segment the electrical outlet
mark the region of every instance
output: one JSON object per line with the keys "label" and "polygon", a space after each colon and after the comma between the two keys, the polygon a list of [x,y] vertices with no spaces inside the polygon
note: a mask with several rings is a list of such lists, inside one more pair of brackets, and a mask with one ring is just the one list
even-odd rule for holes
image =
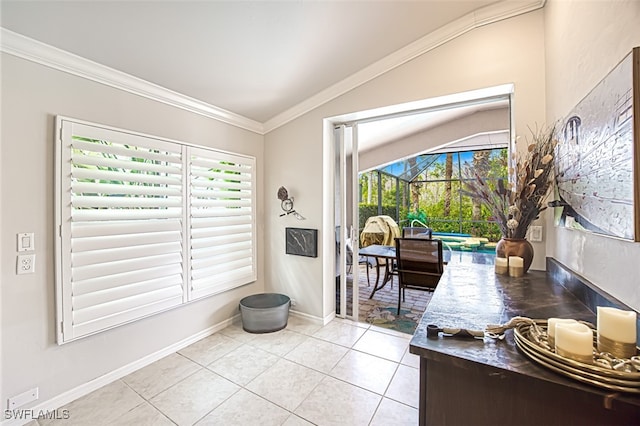
{"label": "electrical outlet", "polygon": [[35,254],[26,254],[22,255],[18,255],[17,257],[16,274],[29,274],[35,272]]}
{"label": "electrical outlet", "polygon": [[296,306],[297,302],[295,299],[291,299],[291,304],[292,308],[294,306]]}
{"label": "electrical outlet", "polygon": [[12,410],[10,409],[15,409],[38,399],[38,391],[39,393],[38,387],[32,389],[10,398],[8,398],[7,403],[7,409]]}

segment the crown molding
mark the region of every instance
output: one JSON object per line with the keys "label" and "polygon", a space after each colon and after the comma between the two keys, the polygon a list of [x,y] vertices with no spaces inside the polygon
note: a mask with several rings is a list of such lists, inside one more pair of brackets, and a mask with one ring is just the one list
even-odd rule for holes
{"label": "crown molding", "polygon": [[0,51],[61,71],[103,84],[118,89],[156,101],[198,114],[259,134],[264,134],[263,124],[245,117],[185,95],[179,93],[139,78],[103,65],[0,27]]}
{"label": "crown molding", "polygon": [[401,65],[446,43],[476,28],[536,10],[543,7],[546,0],[504,0],[468,14],[448,24],[348,77],[263,123],[259,122],[114,69],[0,27],[0,51],[55,69],[156,101],[217,120],[255,133],[263,135],[299,117]]}
{"label": "crown molding", "polygon": [[464,16],[436,30],[365,68],[272,118],[264,123],[264,134],[268,133],[285,124],[358,87],[399,66],[477,28],[526,13],[542,8],[547,0],[505,0],[485,7]]}

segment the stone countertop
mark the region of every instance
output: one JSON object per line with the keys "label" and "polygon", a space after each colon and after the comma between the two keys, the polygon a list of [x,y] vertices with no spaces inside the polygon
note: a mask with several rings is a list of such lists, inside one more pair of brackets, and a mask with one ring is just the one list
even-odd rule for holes
{"label": "stone countertop", "polygon": [[[571,318],[585,320],[595,324],[596,315],[561,285],[554,283],[543,271],[530,271],[521,278],[513,278],[495,274],[493,266],[468,263],[455,263],[446,267],[445,272],[415,332],[410,344],[410,352],[432,361],[450,363],[460,368],[490,369],[492,374],[521,374],[529,377],[604,395],[611,395],[611,391],[584,384],[556,373],[528,359],[517,349],[512,330],[507,330],[505,340],[481,339],[465,339],[440,336],[436,339],[427,339],[426,328],[429,323],[444,327],[484,330],[488,324],[504,324],[517,315],[537,319],[546,319],[550,317]],[[640,407],[640,394],[624,394],[619,397]]]}

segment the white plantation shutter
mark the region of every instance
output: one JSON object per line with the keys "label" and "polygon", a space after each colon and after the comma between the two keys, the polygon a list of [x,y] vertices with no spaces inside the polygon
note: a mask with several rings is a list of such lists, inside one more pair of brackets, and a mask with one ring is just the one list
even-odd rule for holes
{"label": "white plantation shutter", "polygon": [[59,118],[59,160],[57,164],[57,197],[56,217],[60,230],[56,253],[56,291],[59,323],[58,342],[63,343],[181,305],[195,298],[223,291],[255,280],[254,159],[187,146],[179,143]]}
{"label": "white plantation shutter", "polygon": [[256,280],[255,249],[255,178],[255,160],[252,158],[194,148],[189,148],[190,163],[189,172],[190,197],[191,261],[191,281],[192,299],[220,292]]}

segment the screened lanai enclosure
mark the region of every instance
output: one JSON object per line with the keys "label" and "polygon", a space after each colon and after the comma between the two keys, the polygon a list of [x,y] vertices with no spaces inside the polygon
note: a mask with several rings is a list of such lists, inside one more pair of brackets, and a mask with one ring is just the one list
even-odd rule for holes
{"label": "screened lanai enclosure", "polygon": [[[395,237],[402,236],[404,227],[431,227],[433,237],[441,240],[447,262],[493,263],[496,242],[500,239],[500,232],[489,211],[464,193],[464,184],[472,167],[474,174],[496,186],[500,178],[508,182],[509,148],[514,144],[510,111],[512,86],[504,86],[472,93],[458,94],[410,105],[410,109],[388,108],[347,116],[345,122],[334,122],[331,150],[334,156],[334,216],[336,232],[336,312],[374,322],[377,317],[372,313],[388,314],[386,305],[370,310],[377,303],[392,303],[394,316],[397,311],[397,293],[388,285],[373,292],[383,271],[390,263],[383,257],[362,255],[370,245],[373,250],[385,250],[384,246],[393,246]],[[427,301],[411,312],[419,317],[426,306]],[[394,302],[385,299],[384,292],[388,288]],[[375,267],[383,263],[380,271]]]}
{"label": "screened lanai enclosure", "polygon": [[489,149],[428,153],[408,158],[371,170],[359,173],[359,217],[361,230],[369,217],[379,215],[389,215],[399,224],[400,228],[408,226],[425,226],[431,228],[436,235],[486,238],[490,242],[498,241],[501,235],[499,228],[494,222],[488,209],[464,193],[464,180],[480,177],[495,185],[500,178],[507,181],[508,169],[508,148],[502,147]]}

